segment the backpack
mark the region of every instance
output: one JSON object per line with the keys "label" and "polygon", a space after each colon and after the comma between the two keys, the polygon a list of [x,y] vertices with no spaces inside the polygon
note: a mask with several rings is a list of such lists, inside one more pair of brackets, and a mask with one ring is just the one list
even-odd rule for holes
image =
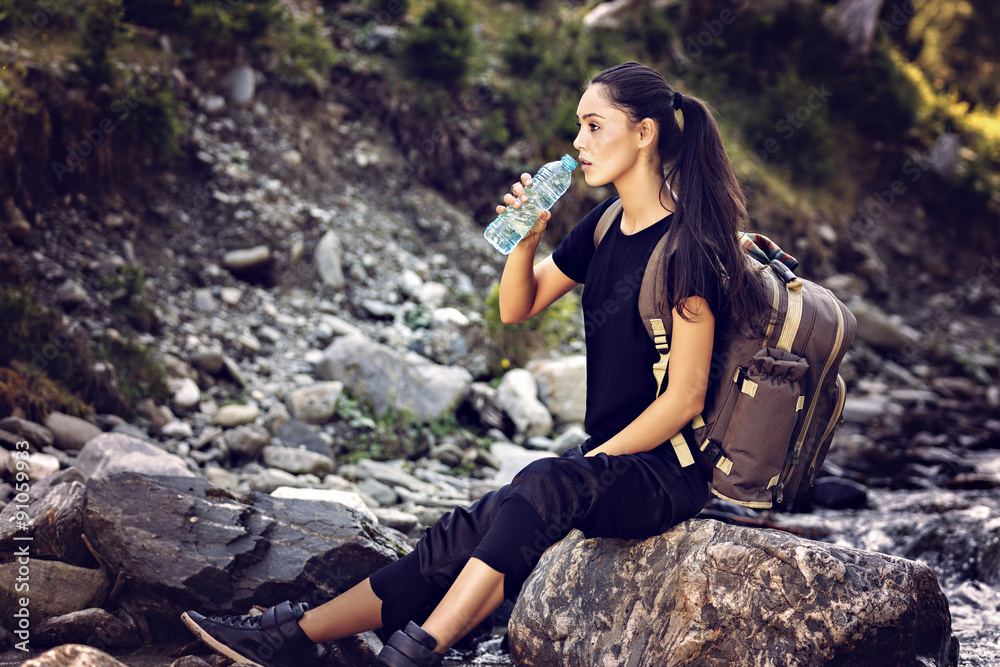
{"label": "backpack", "polygon": [[[713,467],[711,485],[715,496],[747,507],[764,509],[784,503],[812,486],[825,459],[844,408],[847,389],[838,369],[856,331],[857,321],[848,308],[827,289],[792,273],[799,263],[762,235],[743,233],[740,240],[750,263],[771,268],[758,272],[771,294],[774,314],[763,338],[748,338],[738,334],[719,336],[710,371],[712,379],[703,411],[670,440],[683,467],[695,464],[694,456],[704,456]],[[669,232],[656,245],[644,273],[639,296],[639,314],[661,358],[652,366],[659,396],[669,361],[672,313],[659,310],[660,290],[666,287],[664,258]],[[619,199],[604,212],[594,233],[595,248],[622,210]]]}

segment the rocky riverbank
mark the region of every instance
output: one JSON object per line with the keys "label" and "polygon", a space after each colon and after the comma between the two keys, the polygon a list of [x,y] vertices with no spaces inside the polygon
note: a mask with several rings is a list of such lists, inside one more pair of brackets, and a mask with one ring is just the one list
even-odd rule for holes
{"label": "rocky riverbank", "polygon": [[[82,195],[55,202],[33,220],[19,219],[20,237],[3,237],[3,260],[35,279],[40,302],[58,309],[73,334],[93,339],[132,338],[154,350],[168,371],[169,397],[142,402],[135,417],[99,413],[85,421],[55,412],[33,422],[15,414],[1,422],[5,554],[16,554],[17,462],[18,442],[28,442],[37,571],[56,561],[105,576],[69,613],[99,607],[132,620],[110,634],[125,643],[114,651],[126,664],[136,642],[159,642],[155,600],[226,607],[278,593],[246,583],[282,582],[291,593],[324,581],[329,594],[361,575],[322,577],[340,567],[309,565],[308,553],[336,554],[329,546],[310,543],[284,564],[302,569],[283,573],[261,553],[291,538],[272,535],[276,504],[295,506],[300,534],[312,533],[309,498],[329,498],[372,547],[371,567],[403,549],[444,512],[504,483],[529,460],[554,454],[583,439],[581,345],[572,340],[529,365],[490,383],[491,343],[484,324],[488,288],[499,276],[500,263],[469,216],[411,178],[404,147],[394,146],[346,106],[331,102],[304,111],[264,85],[239,108],[205,84],[182,82],[181,95],[191,98],[195,169],[176,171],[99,211]],[[996,332],[1000,323],[1000,265],[966,250],[959,262],[921,251],[911,233],[893,237],[893,253],[913,259],[911,272],[890,268],[880,239],[830,233],[829,243],[865,260],[854,272],[815,276],[850,304],[859,321],[858,338],[842,368],[850,390],[845,419],[812,500],[791,514],[768,514],[729,520],[776,525],[825,541],[926,562],[946,591],[963,667],[982,667],[1000,660],[1000,365]],[[163,508],[181,492],[112,476],[128,472],[172,473],[201,494],[172,513],[215,527],[238,526],[223,555],[208,550],[213,538],[179,546],[172,557],[205,563],[202,577],[172,588],[134,571],[119,583],[136,545],[149,544],[161,530],[101,533],[114,552],[92,551],[79,535]],[[139,333],[113,330],[111,316],[120,296],[104,286],[126,266],[142,266],[148,279],[141,293],[156,324]],[[85,641],[94,633],[101,615],[91,611],[77,626]],[[4,660],[20,662],[13,635],[6,635]],[[37,342],[42,366],[48,347],[60,339]],[[78,584],[84,575],[72,569],[61,574]],[[223,510],[203,499],[219,497]]]}

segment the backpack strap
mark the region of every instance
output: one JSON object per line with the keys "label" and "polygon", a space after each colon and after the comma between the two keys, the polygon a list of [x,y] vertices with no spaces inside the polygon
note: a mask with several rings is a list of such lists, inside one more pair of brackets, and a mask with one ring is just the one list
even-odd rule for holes
{"label": "backpack strap", "polygon": [[621,212],[623,208],[620,197],[610,204],[601,217],[595,229],[594,236],[594,246],[596,248]]}

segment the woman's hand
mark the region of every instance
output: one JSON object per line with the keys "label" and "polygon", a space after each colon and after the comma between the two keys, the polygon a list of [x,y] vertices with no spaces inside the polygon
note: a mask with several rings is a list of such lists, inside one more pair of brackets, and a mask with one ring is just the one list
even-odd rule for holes
{"label": "woman's hand", "polygon": [[[519,210],[523,204],[527,202],[529,198],[526,192],[526,188],[531,186],[532,176],[526,172],[521,175],[520,181],[512,185],[509,193],[504,196],[504,205],[497,205],[496,210],[498,215],[503,213],[508,206]],[[533,226],[525,236],[520,243],[528,242],[533,248],[537,247],[537,243],[551,216],[550,212],[546,210],[540,210]]]}

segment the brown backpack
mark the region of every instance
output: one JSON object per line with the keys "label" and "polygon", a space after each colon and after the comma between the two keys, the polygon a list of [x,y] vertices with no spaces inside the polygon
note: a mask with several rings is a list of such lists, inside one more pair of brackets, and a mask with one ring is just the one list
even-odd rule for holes
{"label": "brown backpack", "polygon": [[[760,234],[744,234],[741,240],[749,262],[768,265],[773,269],[758,272],[771,292],[774,315],[763,338],[747,338],[738,334],[722,336],[713,356],[711,374],[715,381],[706,397],[705,410],[670,440],[683,467],[694,464],[694,455],[706,456],[713,466],[712,493],[725,500],[753,508],[769,508],[790,499],[811,487],[828,451],[844,407],[846,388],[838,369],[858,325],[854,316],[830,291],[813,282],[796,277],[792,270],[797,263]],[[659,310],[660,290],[666,287],[664,256],[669,233],[656,245],[644,273],[639,296],[639,311],[661,359],[652,366],[659,396],[669,361],[671,313]],[[619,199],[607,208],[594,233],[596,247],[622,209]]]}

